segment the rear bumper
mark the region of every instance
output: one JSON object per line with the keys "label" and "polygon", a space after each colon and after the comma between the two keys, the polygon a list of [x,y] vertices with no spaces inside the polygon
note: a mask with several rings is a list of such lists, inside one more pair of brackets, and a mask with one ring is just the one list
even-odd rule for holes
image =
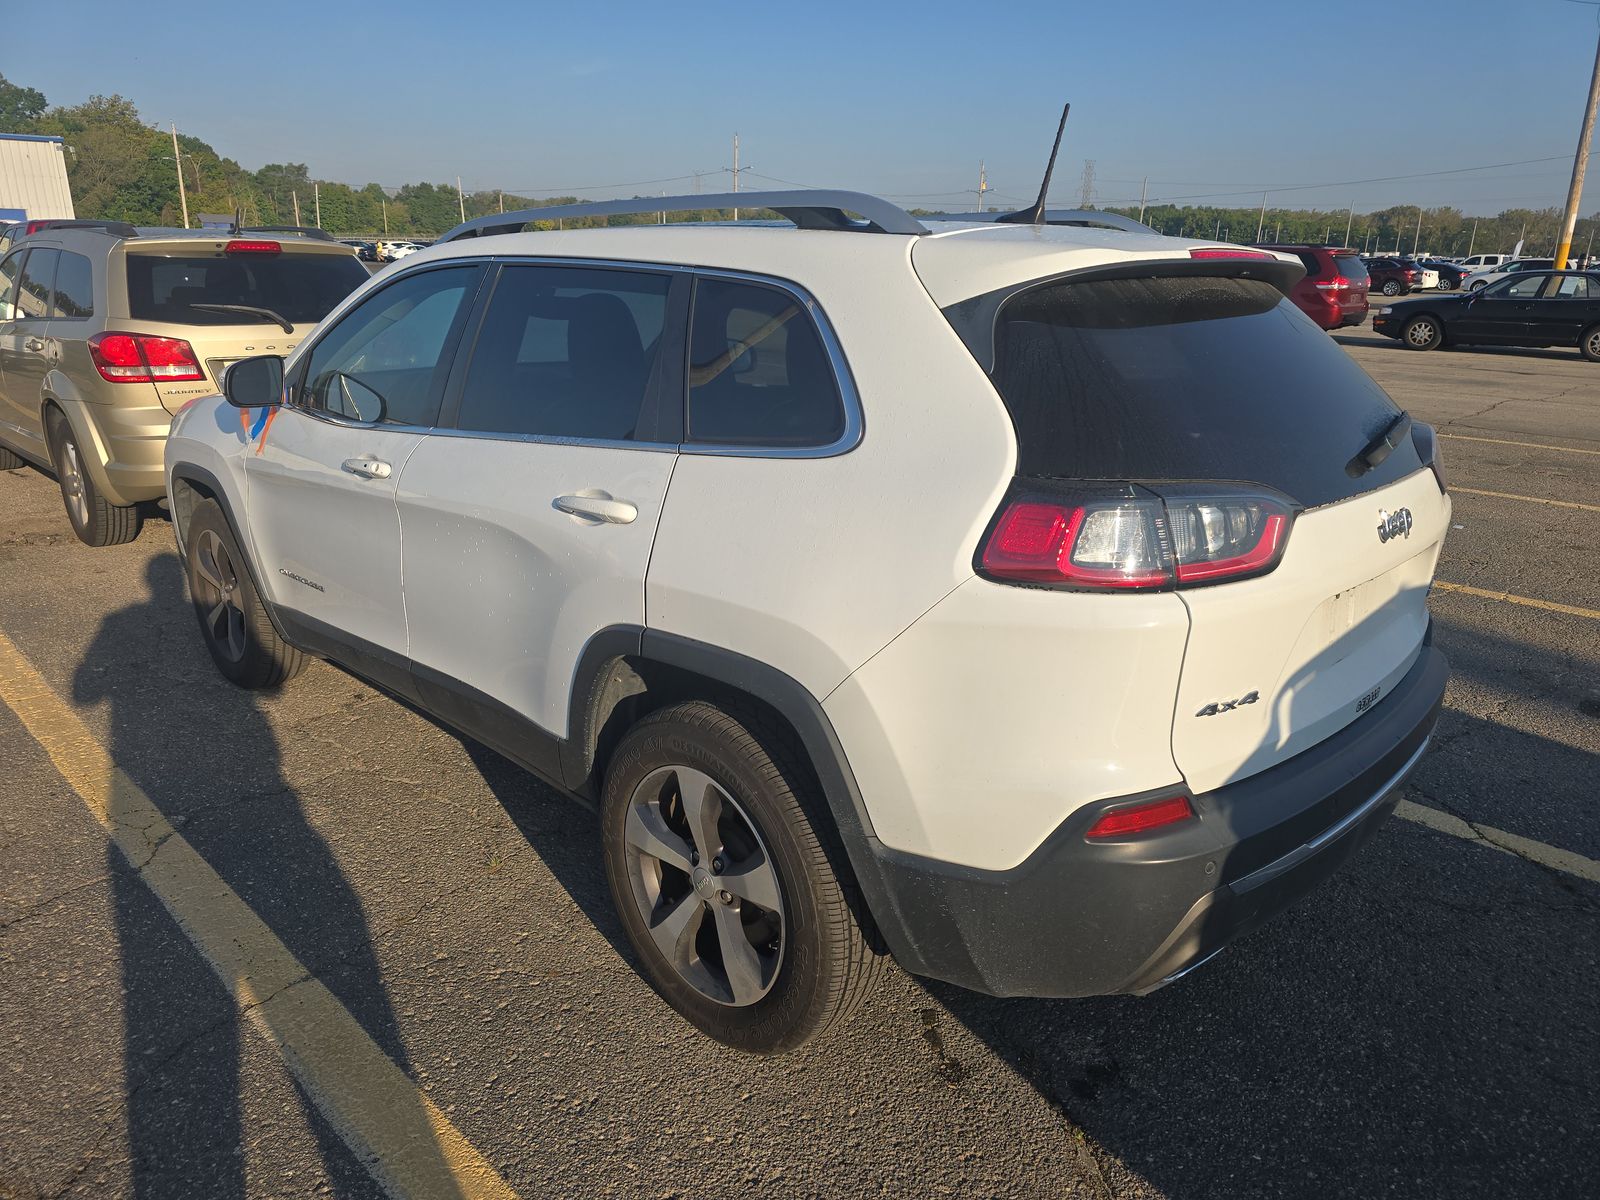
{"label": "rear bumper", "polygon": [[1082,834],[1106,807],[1138,796],[1091,804],[1073,814],[1033,855],[1010,871],[981,871],[874,847],[883,893],[874,911],[885,940],[905,969],[994,995],[1078,996],[1151,991],[1196,966],[1315,887],[1360,848],[1393,809],[1403,782],[1421,757],[1438,716],[1449,666],[1430,638],[1409,673],[1372,709],[1335,735],[1274,768],[1193,799],[1200,818],[1152,835],[1120,842],[1087,842]]}

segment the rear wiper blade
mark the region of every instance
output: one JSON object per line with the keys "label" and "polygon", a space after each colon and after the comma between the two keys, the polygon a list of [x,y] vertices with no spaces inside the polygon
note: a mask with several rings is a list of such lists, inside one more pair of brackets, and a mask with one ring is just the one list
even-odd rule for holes
{"label": "rear wiper blade", "polygon": [[1346,471],[1352,477],[1357,477],[1378,466],[1399,446],[1410,433],[1412,420],[1409,413],[1402,411],[1347,464]]}
{"label": "rear wiper blade", "polygon": [[191,303],[187,307],[208,311],[228,313],[237,313],[258,316],[279,325],[286,333],[293,333],[294,326],[283,316],[268,308],[248,305],[204,303]]}

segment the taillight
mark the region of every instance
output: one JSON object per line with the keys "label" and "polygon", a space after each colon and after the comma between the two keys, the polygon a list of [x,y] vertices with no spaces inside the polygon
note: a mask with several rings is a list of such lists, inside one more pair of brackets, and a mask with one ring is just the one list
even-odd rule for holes
{"label": "taillight", "polygon": [[976,563],[981,575],[997,581],[1073,590],[1141,591],[1197,586],[1241,579],[1271,571],[1282,558],[1294,512],[1287,499],[1273,493],[1231,486],[1123,486],[1057,494],[1026,481],[1018,481],[994,522]]}
{"label": "taillight", "polygon": [[1188,797],[1181,795],[1122,806],[1105,812],[1090,827],[1084,836],[1089,839],[1103,839],[1136,835],[1194,818],[1196,814]]}
{"label": "taillight", "polygon": [[1190,257],[1194,259],[1240,259],[1275,260],[1275,255],[1266,252],[1225,247],[1200,247],[1189,250]]}
{"label": "taillight", "polygon": [[92,359],[102,378],[112,382],[155,383],[198,381],[206,378],[190,344],[186,340],[137,334],[103,332],[88,338],[88,345]]}
{"label": "taillight", "polygon": [[280,243],[275,241],[253,240],[235,240],[227,242],[223,251],[228,254],[279,254],[282,248]]}

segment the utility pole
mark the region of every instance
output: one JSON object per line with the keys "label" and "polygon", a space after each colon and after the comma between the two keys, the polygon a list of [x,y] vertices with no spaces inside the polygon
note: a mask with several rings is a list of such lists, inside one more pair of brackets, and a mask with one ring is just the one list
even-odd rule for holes
{"label": "utility pole", "polygon": [[292,191],[294,225],[299,226],[301,222],[300,210],[297,191]]}
{"label": "utility pole", "polygon": [[985,163],[980,160],[980,166],[977,193],[977,212],[982,213],[984,209],[984,199],[988,188]]}
{"label": "utility pole", "polygon": [[1595,127],[1597,111],[1600,107],[1600,40],[1597,40],[1596,58],[1592,74],[1586,110],[1581,129],[1559,240],[1554,259],[1555,269],[1562,270],[1569,254],[1574,234],[1591,142]]}
{"label": "utility pole", "polygon": [[1262,234],[1262,228],[1264,224],[1264,217],[1267,198],[1267,193],[1263,191],[1263,196],[1258,224],[1258,231],[1256,240],[1260,242]]}
{"label": "utility pole", "polygon": [[1414,257],[1417,252],[1420,241],[1420,233],[1423,215],[1423,209],[1419,206],[1416,230],[1414,237],[1414,241],[1412,253]]}
{"label": "utility pole", "polygon": [[462,223],[466,221],[464,206],[464,194],[462,188],[460,175],[457,178],[458,200],[458,206]]}
{"label": "utility pole", "polygon": [[1347,217],[1347,228],[1346,237],[1343,243],[1347,246],[1350,244],[1351,232],[1353,225],[1353,213],[1354,203],[1352,200]]}
{"label": "utility pole", "polygon": [[321,229],[320,206],[320,183],[314,181],[314,218],[316,227]]}
{"label": "utility pole", "polygon": [[389,234],[387,220],[386,198],[381,198],[380,203],[382,215],[384,237],[387,241]]}
{"label": "utility pole", "polygon": [[1146,206],[1146,202],[1148,177],[1144,177],[1141,184],[1141,194],[1139,215],[1138,219],[1141,224],[1144,222],[1144,217]]}
{"label": "utility pole", "polygon": [[1221,240],[1221,233],[1220,216],[1216,222],[1216,226],[1214,236],[1214,240]]}
{"label": "utility pole", "polygon": [[498,210],[502,215],[504,212],[503,189],[497,189],[497,194]]}
{"label": "utility pole", "polygon": [[1469,243],[1468,253],[1467,257],[1471,257],[1475,246],[1475,240],[1478,223],[1478,219],[1474,218],[1471,236]]}
{"label": "utility pole", "polygon": [[[739,193],[739,183],[740,170],[739,159],[740,142],[737,131],[733,136],[732,145],[732,163],[733,193]],[[739,210],[737,206],[733,209],[733,218],[735,222],[739,219]]]}
{"label": "utility pole", "polygon": [[1593,226],[1591,227],[1585,254],[1585,262],[1587,263],[1591,261],[1592,252],[1595,230]]}
{"label": "utility pole", "polygon": [[175,165],[177,172],[183,223],[185,229],[189,228],[189,217],[187,205],[186,192],[177,137],[174,123],[170,126]]}

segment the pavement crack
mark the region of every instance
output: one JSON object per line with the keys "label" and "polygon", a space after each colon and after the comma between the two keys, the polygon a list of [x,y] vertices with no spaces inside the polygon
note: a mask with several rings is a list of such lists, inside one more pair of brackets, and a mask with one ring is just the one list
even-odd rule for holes
{"label": "pavement crack", "polygon": [[16,925],[41,915],[48,909],[60,901],[82,890],[107,883],[110,878],[109,873],[103,873],[93,878],[85,880],[35,901],[24,912],[0,922],[0,931],[6,930]]}

